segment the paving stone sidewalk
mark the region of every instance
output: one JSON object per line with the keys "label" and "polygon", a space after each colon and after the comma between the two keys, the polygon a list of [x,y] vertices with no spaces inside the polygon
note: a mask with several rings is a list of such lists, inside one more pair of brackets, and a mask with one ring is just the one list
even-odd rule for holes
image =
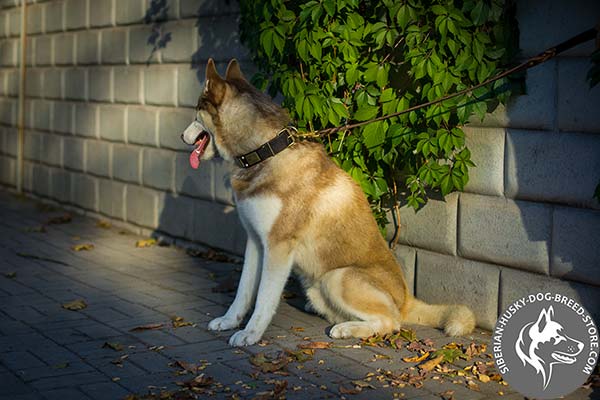
{"label": "paving stone sidewalk", "polygon": [[[260,345],[239,349],[230,348],[226,342],[232,332],[215,333],[207,331],[206,326],[210,319],[223,313],[233,298],[234,292],[216,292],[212,289],[231,290],[242,266],[193,256],[178,248],[161,246],[135,248],[136,241],[145,239],[89,218],[73,214],[70,223],[59,219],[67,213],[0,190],[0,400],[46,399],[51,400],[100,400],[133,399],[162,392],[165,397],[182,388],[175,383],[189,381],[201,373],[206,374],[194,383],[198,398],[251,399],[277,398],[282,393],[289,399],[345,398],[350,399],[488,399],[492,398],[523,399],[507,386],[494,382],[484,383],[462,368],[491,361],[485,357],[461,360],[447,368],[463,371],[461,376],[452,376],[454,372],[432,373],[420,380],[415,362],[404,362],[402,358],[415,356],[404,343],[400,349],[359,345],[359,340],[336,341],[333,348],[319,349],[298,353],[298,344],[331,341],[326,335],[327,322],[302,310],[303,298],[291,288]],[[460,344],[489,342],[489,333],[479,331],[467,338],[447,338],[438,330],[413,326],[418,339],[430,339],[437,348],[454,341]],[[87,307],[78,311],[63,309],[64,303],[83,299]],[[586,399],[593,395],[589,390],[580,389],[568,398]],[[175,315],[192,324],[175,328],[172,320]],[[159,329],[131,330],[149,324],[164,324]],[[94,249],[75,251],[73,246],[91,243]],[[468,388],[469,379],[477,384],[478,391]],[[261,368],[280,369],[274,372],[262,372]],[[63,224],[47,224],[52,219]]]}

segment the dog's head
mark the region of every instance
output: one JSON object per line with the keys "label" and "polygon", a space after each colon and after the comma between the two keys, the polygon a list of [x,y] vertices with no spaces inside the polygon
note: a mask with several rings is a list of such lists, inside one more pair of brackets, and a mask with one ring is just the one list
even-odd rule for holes
{"label": "dog's head", "polygon": [[572,364],[576,362],[576,357],[582,350],[584,346],[582,342],[572,338],[567,335],[563,326],[558,322],[554,320],[554,308],[552,306],[542,310],[537,320],[526,325],[521,329],[518,340],[516,344],[516,351],[523,364],[528,364],[535,368],[544,377],[544,386],[548,385],[551,375],[551,369],[554,364]]}
{"label": "dog's head", "polygon": [[219,155],[226,160],[232,161],[236,156],[252,151],[274,137],[275,133],[287,125],[289,121],[288,113],[277,105],[267,96],[252,86],[245,78],[241,71],[239,64],[235,59],[231,60],[227,68],[225,78],[221,77],[217,71],[213,60],[209,59],[206,68],[204,89],[198,100],[196,111],[196,118],[184,132],[182,136],[184,143],[197,146],[196,150],[201,159],[206,160]]}

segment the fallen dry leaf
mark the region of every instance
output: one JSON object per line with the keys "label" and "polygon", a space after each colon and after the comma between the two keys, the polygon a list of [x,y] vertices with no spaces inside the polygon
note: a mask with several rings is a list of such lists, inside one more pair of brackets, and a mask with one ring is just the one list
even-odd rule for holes
{"label": "fallen dry leaf", "polygon": [[427,361],[422,363],[423,364],[418,365],[418,367],[421,371],[425,371],[428,372],[432,370],[444,360],[444,355],[441,354],[436,357]]}
{"label": "fallen dry leaf", "polygon": [[491,380],[489,376],[484,374],[480,374],[479,373],[478,378],[482,383],[487,383]]}
{"label": "fallen dry leaf", "polygon": [[441,396],[442,400],[454,400],[454,391],[452,390],[447,390],[444,392],[440,393],[440,398]]}
{"label": "fallen dry leaf", "polygon": [[361,387],[362,389],[366,388],[375,389],[375,387],[369,383],[361,380],[353,380],[352,383],[353,384],[356,386]]}
{"label": "fallen dry leaf", "polygon": [[408,342],[418,341],[417,340],[416,334],[414,330],[410,329],[401,328],[399,332],[401,337]]}
{"label": "fallen dry leaf", "polygon": [[316,341],[312,342],[298,344],[298,348],[305,349],[325,349],[330,348],[333,344],[332,342]]}
{"label": "fallen dry leaf", "polygon": [[123,351],[124,348],[123,347],[120,343],[114,342],[105,342],[102,347],[103,348],[107,348],[111,349],[115,351]]}
{"label": "fallen dry leaf", "polygon": [[178,328],[186,326],[192,326],[193,324],[192,322],[186,321],[185,321],[183,317],[177,316],[172,316],[171,319],[173,328],[177,329]]}
{"label": "fallen dry leaf", "polygon": [[85,243],[83,244],[79,244],[72,247],[72,250],[77,251],[88,251],[94,249],[95,246],[93,244],[89,243]]}
{"label": "fallen dry leaf", "polygon": [[413,362],[417,363],[421,362],[429,357],[430,353],[429,352],[425,352],[425,353],[419,356],[407,357],[402,358],[403,361],[406,362]]}
{"label": "fallen dry leaf", "polygon": [[65,363],[60,363],[53,366],[54,369],[64,369],[69,367],[69,362],[63,362]]}
{"label": "fallen dry leaf", "polygon": [[313,359],[314,354],[315,350],[313,349],[299,349],[301,350],[294,351],[290,350],[286,350],[286,352],[294,361],[303,362],[308,361]]}
{"label": "fallen dry leaf", "polygon": [[64,303],[62,304],[62,308],[73,311],[78,311],[87,308],[87,306],[86,302],[82,299],[77,299],[70,302]]}
{"label": "fallen dry leaf", "polygon": [[188,373],[196,374],[201,370],[199,365],[182,361],[177,360],[171,365],[178,367],[182,369],[184,373]]}
{"label": "fallen dry leaf", "polygon": [[72,215],[68,213],[62,215],[50,218],[45,223],[45,225],[50,225],[63,224],[70,223],[72,220]]}
{"label": "fallen dry leaf", "polygon": [[189,388],[192,389],[205,387],[210,385],[213,384],[214,380],[212,377],[208,376],[207,377],[204,373],[197,376],[191,380],[183,382],[177,382],[175,383],[179,386],[184,386]]}
{"label": "fallen dry leaf", "polygon": [[354,395],[359,393],[362,392],[362,388],[356,386],[352,388],[348,388],[340,384],[339,386],[339,390],[340,394],[345,394]]}
{"label": "fallen dry leaf", "polygon": [[135,327],[129,330],[131,332],[135,332],[149,330],[153,330],[160,329],[164,327],[164,324],[162,323],[155,323],[153,324],[149,324]]}
{"label": "fallen dry leaf", "polygon": [[284,355],[280,355],[276,358],[267,358],[266,354],[262,353],[258,353],[250,358],[250,363],[259,368],[262,372],[266,373],[278,371],[282,369],[286,366],[288,362],[288,358]]}
{"label": "fallen dry leaf", "polygon": [[11,279],[17,278],[15,277],[17,276],[16,272],[8,272],[4,274],[5,277]]}
{"label": "fallen dry leaf", "polygon": [[98,220],[96,224],[96,226],[104,229],[108,229],[112,227],[111,223],[105,220]]}
{"label": "fallen dry leaf", "polygon": [[144,248],[153,246],[157,243],[155,239],[145,239],[143,240],[139,240],[135,242],[135,247],[138,248]]}
{"label": "fallen dry leaf", "polygon": [[473,381],[469,380],[468,382],[467,380],[467,387],[472,390],[475,391],[480,391],[478,384]]}
{"label": "fallen dry leaf", "polygon": [[297,327],[291,326],[290,329],[296,332],[304,332],[305,329],[302,327]]}

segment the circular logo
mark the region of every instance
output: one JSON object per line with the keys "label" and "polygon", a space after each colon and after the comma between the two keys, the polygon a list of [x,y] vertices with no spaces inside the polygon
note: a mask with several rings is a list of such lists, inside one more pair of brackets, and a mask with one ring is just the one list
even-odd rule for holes
{"label": "circular logo", "polygon": [[583,306],[569,297],[556,293],[534,293],[520,298],[510,305],[498,318],[492,337],[492,349],[496,366],[506,382],[524,396],[542,399],[553,399],[570,393],[582,385],[593,371],[597,361],[599,350],[598,331],[591,316]]}

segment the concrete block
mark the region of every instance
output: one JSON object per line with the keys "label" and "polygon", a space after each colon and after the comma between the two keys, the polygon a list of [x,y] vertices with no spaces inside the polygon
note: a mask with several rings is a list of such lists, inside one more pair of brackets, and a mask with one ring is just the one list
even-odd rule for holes
{"label": "concrete block", "polygon": [[83,100],[87,100],[87,72],[85,68],[70,68],[66,70],[65,69],[63,77],[64,79],[65,97],[66,99]]}
{"label": "concrete block", "polygon": [[128,133],[127,140],[129,143],[144,144],[153,146],[157,146],[156,121],[158,113],[157,109],[142,107],[128,107]]}
{"label": "concrete block", "polygon": [[36,53],[36,65],[40,66],[51,65],[53,62],[53,52],[54,54],[53,45],[53,35],[42,35],[35,38],[36,47],[35,45]]}
{"label": "concrete block", "polygon": [[84,143],[85,143],[83,139],[65,137],[63,147],[64,145],[63,164],[66,168],[78,171],[83,171],[85,164],[85,152]]}
{"label": "concrete block", "polygon": [[34,128],[40,130],[47,131],[51,129],[51,107],[52,103],[44,100],[35,100],[33,103]]}
{"label": "concrete block", "polygon": [[169,32],[171,35],[171,41],[161,51],[162,62],[190,62],[192,55],[196,49],[196,42],[197,34],[194,20],[182,20],[166,23],[164,26],[164,32]]}
{"label": "concrete block", "polygon": [[[28,37],[26,43],[27,41],[26,48],[26,65],[29,66],[34,66],[35,64],[36,51],[35,46],[35,38],[31,37]],[[17,63],[19,62],[20,58],[20,43],[19,46],[16,51],[17,55]]]}
{"label": "concrete block", "polygon": [[90,0],[90,26],[95,27],[100,27],[113,25],[114,23],[113,0]]}
{"label": "concrete block", "polygon": [[600,133],[600,113],[597,112],[600,101],[600,87],[598,86],[591,88],[586,78],[588,72],[592,65],[588,58],[563,58],[559,61],[558,84],[558,125],[560,130]]}
{"label": "concrete block", "polygon": [[125,189],[126,185],[122,183],[104,179],[99,179],[99,211],[102,213],[111,217],[123,220],[125,219]]}
{"label": "concrete block", "polygon": [[84,28],[88,26],[88,0],[66,0],[65,12],[66,26],[66,30],[71,30]]}
{"label": "concrete block", "polygon": [[142,166],[142,185],[169,191],[172,190],[173,183],[174,165],[175,154],[171,151],[167,150],[144,148],[142,157],[143,157]]}
{"label": "concrete block", "polygon": [[74,173],[70,176],[72,177],[71,184],[71,195],[72,203],[88,210],[98,211],[98,179],[85,174]]}
{"label": "concrete block", "polygon": [[[527,57],[535,55],[546,49],[582,32],[587,27],[593,27],[599,22],[597,17],[600,13],[600,3],[593,1],[583,1],[567,2],[559,0],[553,0],[545,1],[543,9],[539,7],[539,3],[534,0],[518,1],[517,8],[517,18],[519,22],[519,46],[523,55]],[[567,51],[567,55],[588,56],[593,50],[593,40]]]}
{"label": "concrete block", "polygon": [[143,94],[142,85],[142,74],[140,68],[133,66],[127,66],[125,67],[115,67],[113,71],[114,77],[114,99],[116,102],[129,103],[141,103]]}
{"label": "concrete block", "polygon": [[564,279],[573,280],[600,286],[600,247],[597,242],[600,237],[600,211],[596,211],[574,208],[558,207],[554,209],[552,236],[551,267],[550,267],[551,275]]}
{"label": "concrete block", "polygon": [[152,52],[153,46],[147,42],[152,34],[152,30],[150,26],[146,25],[132,27],[129,31],[129,59],[130,63],[154,63],[158,61],[158,52]]}
{"label": "concrete block", "polygon": [[94,31],[83,31],[77,33],[76,46],[76,56],[77,64],[83,65],[90,64],[98,64],[99,60],[99,38],[98,34]]}
{"label": "concrete block", "polygon": [[415,291],[415,278],[416,256],[416,249],[411,247],[400,245],[398,244],[393,251],[396,258],[402,269],[403,274],[405,278],[409,292],[414,295]]}
{"label": "concrete block", "polygon": [[27,26],[26,24],[28,34],[37,34],[42,32],[44,27],[42,4],[31,4],[27,9]]}
{"label": "concrete block", "polygon": [[64,2],[65,1],[60,0],[49,3],[46,3],[45,18],[45,26],[46,32],[55,32],[64,30],[63,20]]}
{"label": "concrete block", "polygon": [[4,151],[11,156],[16,157],[17,155],[17,140],[18,132],[16,128],[4,128]]}
{"label": "concrete block", "polygon": [[116,5],[116,20],[118,25],[136,23],[141,23],[145,15],[146,10],[145,5],[146,7],[145,0],[119,0]]}
{"label": "concrete block", "polygon": [[[445,201],[440,200],[430,199],[426,205],[417,212],[413,209],[406,206],[400,209],[401,226],[399,242],[406,245],[424,248],[448,254],[456,254],[456,226],[458,194],[452,194],[446,197]],[[388,241],[393,233],[393,227],[388,227]]]}
{"label": "concrete block", "polygon": [[107,140],[123,142],[125,141],[125,111],[124,107],[118,106],[107,106],[105,105],[100,107],[100,137]]}
{"label": "concrete block", "polygon": [[16,39],[5,39],[0,41],[0,66],[16,66]]}
{"label": "concrete block", "polygon": [[185,196],[178,196],[163,192],[159,198],[158,207],[158,225],[157,230],[179,238],[191,239],[193,235],[193,231],[194,223],[193,218],[194,204],[196,200]]}
{"label": "concrete block", "polygon": [[74,64],[74,34],[61,34],[54,36],[54,60],[55,64],[60,65],[70,65]]}
{"label": "concrete block", "polygon": [[111,102],[113,98],[112,89],[112,67],[98,67],[96,68],[90,68],[88,71],[89,93],[90,100],[105,102]]}
{"label": "concrete block", "polygon": [[24,158],[28,160],[37,161],[41,160],[41,136],[39,133],[32,131],[25,131],[24,140]]}
{"label": "concrete block", "polygon": [[57,99],[62,97],[62,71],[59,69],[44,69],[43,76],[43,82],[42,95],[46,98]]}
{"label": "concrete block", "polygon": [[113,147],[112,169],[114,178],[127,182],[138,183],[141,181],[140,176],[141,154],[141,148],[136,146],[132,146],[116,144]]}
{"label": "concrete block", "polygon": [[10,157],[0,156],[0,182],[5,185],[14,186],[16,185],[16,160]]}
{"label": "concrete block", "polygon": [[51,197],[58,201],[62,203],[66,203],[70,202],[71,186],[71,173],[63,169],[53,168],[50,169],[51,189]]}
{"label": "concrete block", "polygon": [[493,197],[474,195],[465,193],[460,195],[458,218],[458,254],[473,259],[498,263],[545,274],[549,274],[549,252],[551,229],[551,206],[523,201],[514,201]]}
{"label": "concrete block", "polygon": [[60,135],[56,135],[48,133],[42,135],[42,143],[41,160],[46,163],[52,165],[60,167],[63,161],[63,137]]}
{"label": "concrete block", "polygon": [[205,63],[211,57],[218,61],[228,62],[231,58],[235,57],[241,60],[249,60],[249,52],[240,42],[238,30],[230,28],[239,26],[239,15],[224,15],[226,16],[199,18],[197,24],[198,28],[197,33],[199,34],[197,49],[193,56],[193,61],[197,63]]}
{"label": "concrete block", "polygon": [[176,89],[177,87],[177,79],[176,70],[169,66],[149,66],[144,72],[145,99],[147,104],[172,105],[176,105],[177,97]]}
{"label": "concrete block", "polygon": [[194,171],[190,166],[189,161],[189,154],[185,153],[178,153],[175,162],[175,192],[211,201],[214,199],[214,168],[213,161],[202,161],[200,168]]}
{"label": "concrete block", "polygon": [[498,308],[498,297],[500,270],[497,266],[429,252],[417,249],[416,270],[416,296],[427,303],[452,304],[463,304],[469,306],[475,314],[478,326],[488,329],[493,329],[496,321]]}
{"label": "concrete block", "polygon": [[529,294],[542,293],[558,293],[570,297],[584,306],[592,315],[597,322],[600,318],[600,288],[584,284],[559,279],[507,268],[502,268],[500,279],[500,309],[501,314],[511,303]]}
{"label": "concrete block", "polygon": [[207,245],[213,247],[234,252],[238,251],[245,244],[246,240],[245,232],[240,222],[236,210],[231,206],[226,206],[210,202],[198,200],[194,202],[193,219],[194,222],[193,235],[194,240]]}
{"label": "concrete block", "polygon": [[126,45],[127,35],[126,31],[122,29],[110,29],[101,31],[101,64],[125,64],[127,59],[126,55],[127,47]]}
{"label": "concrete block", "polygon": [[157,203],[158,193],[153,190],[134,185],[127,185],[126,190],[126,219],[127,221],[144,227],[155,228],[157,227]]}
{"label": "concrete block", "polygon": [[554,128],[556,112],[556,92],[557,88],[556,79],[556,61],[551,60],[526,71],[526,93],[513,96],[506,106],[499,105],[494,112],[486,115],[484,122],[474,115],[469,124],[477,126],[522,128],[531,129],[550,130]]}
{"label": "concrete block", "polygon": [[159,113],[158,136],[160,146],[177,150],[182,150],[186,151],[190,150],[190,146],[186,145],[181,139],[181,135],[194,118],[195,111],[191,109],[175,108],[161,108]]}
{"label": "concrete block", "polygon": [[111,161],[111,148],[112,144],[96,140],[86,140],[85,147],[86,145],[86,172],[99,176],[110,177]]}
{"label": "concrete block", "polygon": [[221,159],[213,159],[212,163],[214,167],[214,174],[213,178],[214,188],[214,200],[224,204],[234,205],[234,200],[233,191],[231,185],[231,164]]}
{"label": "concrete block", "polygon": [[16,8],[11,10],[7,13],[8,21],[8,26],[7,26],[9,37],[17,37],[20,35],[21,23],[20,13],[20,9]]}
{"label": "concrete block", "polygon": [[38,68],[29,68],[26,73],[27,84],[26,89],[26,93],[27,97],[41,97],[42,85],[42,70]]}
{"label": "concrete block", "polygon": [[0,123],[7,125],[15,125],[16,119],[16,104],[15,100],[8,100],[0,99]]}
{"label": "concrete block", "polygon": [[[33,107],[34,103],[33,100],[30,100],[26,98],[25,103],[25,114],[24,119],[25,117],[24,123],[26,128],[32,129],[34,124],[34,120],[35,114]],[[15,116],[18,115],[18,108],[16,108],[15,111]],[[16,105],[18,106],[18,102]]]}
{"label": "concrete block", "polygon": [[38,164],[32,164],[32,184],[31,191],[36,194],[40,196],[49,197],[51,192],[50,181],[50,176],[48,167],[44,165]]}
{"label": "concrete block", "polygon": [[33,188],[33,180],[32,175],[33,167],[33,163],[31,163],[26,161],[23,163],[22,178],[22,187],[25,192],[32,192]]}
{"label": "concrete block", "polygon": [[236,14],[240,12],[238,3],[234,1],[210,0],[180,0],[180,14],[181,18],[203,16],[211,16],[227,14]]}
{"label": "concrete block", "polygon": [[54,103],[53,110],[53,130],[57,132],[66,133],[70,133],[74,132],[73,121],[73,114],[74,106],[72,103],[62,102],[59,101]]}
{"label": "concrete block", "polygon": [[198,99],[202,92],[203,82],[204,82],[205,70],[204,66],[197,68],[192,67],[188,65],[184,65],[177,68],[178,74],[178,102],[179,106],[196,107]]}
{"label": "concrete block", "polygon": [[19,86],[18,73],[18,69],[5,69],[6,79],[7,79],[6,86],[6,95],[13,97],[18,96]]}
{"label": "concrete block", "polygon": [[77,103],[75,107],[75,133],[78,135],[96,138],[98,137],[98,107],[92,104],[86,103]]}
{"label": "concrete block", "polygon": [[507,134],[505,181],[506,185],[506,196],[523,199],[571,204],[590,207],[600,207],[597,201],[591,197],[598,182],[598,178],[589,171],[600,171],[600,138],[596,135],[568,133],[562,133],[556,134],[544,132],[513,130],[509,130]]}

